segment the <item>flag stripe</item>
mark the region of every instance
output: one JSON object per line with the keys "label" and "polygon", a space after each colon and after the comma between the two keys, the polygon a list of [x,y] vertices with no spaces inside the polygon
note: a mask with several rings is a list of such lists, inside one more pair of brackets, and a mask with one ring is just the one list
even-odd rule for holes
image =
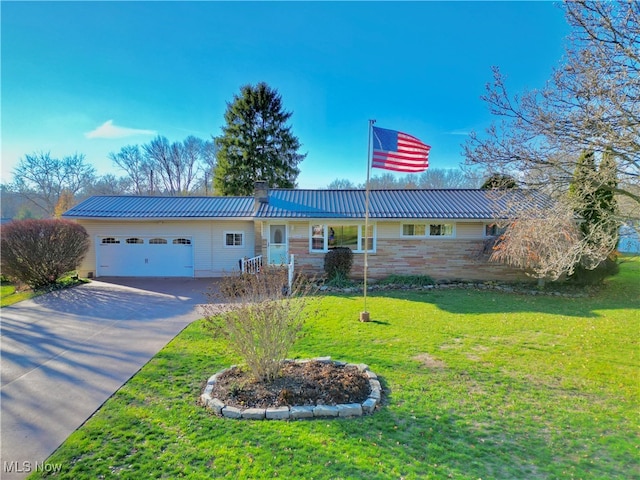
{"label": "flag stripe", "polygon": [[423,153],[421,154],[412,153],[404,154],[390,153],[386,153],[374,152],[374,158],[378,158],[383,159],[385,158],[405,159],[408,161],[420,161],[424,162],[425,158],[429,156]]}
{"label": "flag stripe", "polygon": [[412,173],[425,171],[428,167],[428,160],[429,152],[431,147],[425,144],[417,138],[402,132],[373,127],[373,156],[372,167],[404,172]]}
{"label": "flag stripe", "polygon": [[418,162],[408,162],[400,160],[400,161],[392,159],[384,158],[373,158],[373,165],[379,168],[382,168],[378,165],[390,164],[388,165],[394,165],[398,167],[405,166],[408,168],[420,168],[425,169],[425,165],[428,166],[428,161],[425,163],[424,161]]}

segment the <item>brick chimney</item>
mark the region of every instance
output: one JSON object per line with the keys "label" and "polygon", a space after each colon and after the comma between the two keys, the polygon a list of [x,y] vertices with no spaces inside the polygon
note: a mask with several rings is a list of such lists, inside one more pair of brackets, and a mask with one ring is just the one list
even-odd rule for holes
{"label": "brick chimney", "polygon": [[268,204],[268,189],[267,182],[263,180],[256,180],[254,186],[254,210],[256,213],[261,204]]}

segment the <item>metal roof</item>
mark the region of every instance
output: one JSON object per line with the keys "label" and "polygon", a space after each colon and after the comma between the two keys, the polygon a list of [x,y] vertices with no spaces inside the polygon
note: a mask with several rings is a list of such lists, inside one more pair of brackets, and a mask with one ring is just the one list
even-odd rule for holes
{"label": "metal roof", "polygon": [[[510,205],[524,203],[539,206],[545,203],[545,198],[538,194],[516,190],[496,191],[469,189],[428,190],[424,189],[407,190],[400,189],[370,190],[369,218],[376,219],[487,219],[505,217]],[[269,194],[269,202],[261,204],[256,214],[257,218],[365,218],[365,190],[324,190],[270,189]]]}
{"label": "metal roof", "polygon": [[189,196],[179,197],[143,196],[93,196],[64,213],[63,218],[147,218],[151,219],[166,218],[222,218],[253,217],[254,209],[254,197],[193,197]]}
{"label": "metal roof", "polygon": [[[331,190],[269,189],[268,202],[259,204],[258,210],[254,212],[254,197],[189,197],[129,196],[93,196],[64,213],[63,217],[68,218],[158,219],[163,218],[255,218],[260,219],[283,218],[333,218],[338,219],[365,218],[365,190]],[[371,190],[369,216],[373,219],[493,219],[507,216],[509,205],[531,205],[539,208],[546,203],[546,196],[518,190],[495,191],[468,189],[429,190],[419,189],[411,190],[391,189],[387,190]]]}

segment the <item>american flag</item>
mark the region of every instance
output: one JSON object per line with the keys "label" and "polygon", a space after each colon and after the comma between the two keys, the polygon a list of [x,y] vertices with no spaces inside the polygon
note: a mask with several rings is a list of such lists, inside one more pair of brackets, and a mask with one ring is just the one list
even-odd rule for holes
{"label": "american flag", "polygon": [[372,167],[402,172],[414,173],[425,171],[428,167],[428,160],[430,147],[415,137],[401,132],[375,127],[373,127],[373,154]]}

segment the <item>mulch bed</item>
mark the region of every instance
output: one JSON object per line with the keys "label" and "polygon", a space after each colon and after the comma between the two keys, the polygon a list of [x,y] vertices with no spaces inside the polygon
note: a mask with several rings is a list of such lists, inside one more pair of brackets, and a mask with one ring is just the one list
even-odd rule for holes
{"label": "mulch bed", "polygon": [[229,406],[241,408],[263,408],[287,406],[320,405],[332,405],[354,403],[360,403],[367,399],[370,389],[368,377],[355,366],[337,365],[332,362],[311,361],[303,363],[286,361],[281,369],[280,376],[271,382],[262,382],[252,379],[248,372],[238,367],[226,371],[218,376],[211,395],[217,398]]}

